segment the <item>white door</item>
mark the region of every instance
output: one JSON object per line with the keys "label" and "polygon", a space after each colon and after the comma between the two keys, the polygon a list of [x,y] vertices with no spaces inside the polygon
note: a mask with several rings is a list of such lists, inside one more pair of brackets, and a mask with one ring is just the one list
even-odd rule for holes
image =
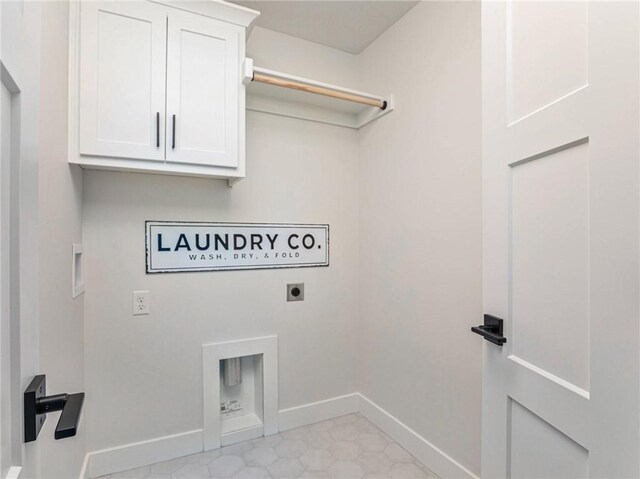
{"label": "white door", "polygon": [[10,214],[9,205],[9,187],[11,144],[11,113],[12,99],[10,93],[4,84],[0,83],[0,118],[1,122],[0,151],[0,477],[5,477],[12,464],[11,391],[11,378],[10,329],[10,309],[9,300],[10,296],[9,281],[10,268],[8,219]]}
{"label": "white door", "polygon": [[504,319],[504,346],[484,342],[482,477],[526,478],[640,477],[640,419],[639,236],[640,200],[639,135],[639,7],[637,2],[484,2],[482,16],[484,229],[484,312]]}
{"label": "white door", "polygon": [[208,18],[173,12],[169,15],[168,31],[166,160],[172,162],[231,167],[238,167],[239,102],[240,70],[238,51],[240,31],[238,27]]}
{"label": "white door", "polygon": [[80,96],[80,140],[80,154],[150,160],[164,160],[165,72],[166,66],[166,8],[147,2],[83,2],[81,6]]}
{"label": "white door", "polygon": [[[16,134],[19,130],[17,122],[20,116],[19,90],[9,72],[5,70],[0,81],[0,477],[14,477],[26,462],[22,447],[20,388],[22,373],[20,366],[21,357],[20,336],[22,326],[20,322],[19,272],[17,259],[18,253],[17,232],[18,221],[17,200],[19,145]],[[28,350],[23,357],[31,359],[33,352]]]}

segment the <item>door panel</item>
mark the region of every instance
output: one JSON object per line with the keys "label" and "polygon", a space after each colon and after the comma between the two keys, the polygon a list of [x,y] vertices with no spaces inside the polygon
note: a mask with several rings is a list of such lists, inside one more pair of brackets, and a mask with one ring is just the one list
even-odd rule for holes
{"label": "door panel", "polygon": [[587,85],[588,81],[588,35],[588,2],[541,2],[519,1],[507,3],[507,62],[509,123],[512,123],[560,99],[574,91]]}
{"label": "door panel", "polygon": [[161,7],[150,3],[130,2],[86,2],[81,5],[80,100],[80,154],[154,160],[163,160],[164,145],[163,134],[165,102],[166,11]]}
{"label": "door panel", "polygon": [[238,62],[239,32],[236,27],[211,19],[183,15],[178,12],[170,14],[169,20],[167,96],[167,161],[230,167],[238,167],[238,113],[240,78],[240,68]]}
{"label": "door panel", "polygon": [[510,399],[508,413],[510,417],[508,468],[508,477],[525,477],[531,479],[546,479],[554,477],[583,479],[588,476],[588,451],[580,445],[534,413],[525,408],[516,401]]}
{"label": "door panel", "polygon": [[512,2],[483,2],[484,305],[486,313],[503,318],[507,343],[500,347],[487,343],[484,350],[482,469],[483,477],[546,478],[585,477],[638,477],[640,473],[640,341],[639,313],[640,175],[639,40],[639,4],[616,2]]}
{"label": "door panel", "polygon": [[511,166],[511,244],[512,258],[511,265],[512,285],[511,342],[512,354],[581,388],[588,390],[589,349],[588,300],[589,275],[588,258],[589,217],[588,212],[588,143],[582,143],[577,146]]}

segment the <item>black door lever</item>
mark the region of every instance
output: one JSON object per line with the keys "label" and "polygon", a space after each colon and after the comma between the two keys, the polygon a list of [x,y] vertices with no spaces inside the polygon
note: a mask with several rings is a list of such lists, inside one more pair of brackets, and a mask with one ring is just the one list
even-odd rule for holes
{"label": "black door lever", "polygon": [[501,346],[508,341],[503,335],[503,320],[492,315],[484,314],[484,324],[476,327],[471,327],[471,331],[482,336],[487,340],[494,344]]}
{"label": "black door lever", "polygon": [[60,439],[75,436],[76,434],[84,398],[84,393],[68,394],[61,394],[46,396],[46,375],[36,375],[24,392],[24,424],[25,442],[35,441],[46,419],[46,413],[62,410],[53,438]]}

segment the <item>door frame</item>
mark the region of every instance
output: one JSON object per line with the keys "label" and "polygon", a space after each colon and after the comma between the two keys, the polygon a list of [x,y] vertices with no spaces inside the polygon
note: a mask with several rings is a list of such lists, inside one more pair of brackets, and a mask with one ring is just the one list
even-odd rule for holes
{"label": "door frame", "polygon": [[21,89],[5,63],[0,59],[0,83],[9,92],[11,105],[9,157],[0,154],[0,195],[2,199],[0,211],[0,259],[3,263],[0,268],[0,304],[9,303],[6,307],[2,306],[1,314],[6,314],[7,318],[0,318],[0,383],[0,387],[9,389],[10,395],[2,394],[2,401],[8,401],[9,405],[0,402],[0,447],[4,450],[10,450],[7,458],[3,457],[0,461],[8,460],[8,464],[2,463],[0,473],[7,479],[16,479],[22,470],[22,444],[20,344],[20,279],[19,252],[19,193],[20,127],[21,121],[20,98]]}

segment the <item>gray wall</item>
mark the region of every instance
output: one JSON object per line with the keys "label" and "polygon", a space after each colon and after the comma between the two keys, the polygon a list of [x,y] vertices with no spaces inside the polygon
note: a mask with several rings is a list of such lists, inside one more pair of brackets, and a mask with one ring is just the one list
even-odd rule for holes
{"label": "gray wall", "polygon": [[[202,343],[277,334],[279,338],[279,407],[285,408],[354,392],[357,355],[356,320],[357,316],[358,208],[358,145],[355,131],[258,113],[247,112],[247,178],[229,190],[225,181],[85,170],[84,197],[84,237],[87,260],[87,285],[85,309],[87,416],[85,426],[89,436],[89,451],[202,428]],[[151,220],[329,223],[331,230],[331,267],[321,268],[145,275],[144,221]],[[351,59],[350,69],[337,70],[340,79],[355,78],[354,57],[285,36],[293,57],[309,57],[320,49],[325,58],[313,66],[316,71],[334,72],[335,64]],[[275,58],[284,56],[275,42],[283,40],[281,35],[257,30],[249,45],[249,54],[256,53],[262,66],[272,67],[266,52]],[[150,290],[151,316],[131,316],[132,290]],[[286,303],[286,283],[305,282],[305,302]]]}
{"label": "gray wall", "polygon": [[[40,256],[39,260],[40,298],[40,371],[47,374],[47,391],[51,394],[84,391],[84,353],[83,310],[84,296],[72,297],[72,243],[82,243],[82,169],[67,163],[68,67],[68,2],[42,2],[42,35],[40,101],[39,189],[39,218]],[[53,441],[57,415],[50,415],[38,439],[43,442],[41,461],[44,478],[68,478],[76,475],[82,466],[86,452],[85,441],[87,426],[85,413],[81,419],[81,426],[76,436],[62,441]]]}
{"label": "gray wall", "polygon": [[394,92],[398,110],[365,128],[360,135],[360,261],[359,391],[475,473],[480,473],[481,343],[468,329],[482,319],[481,276],[481,113],[480,2],[421,2],[365,50],[359,59],[363,85],[373,91]]}
{"label": "gray wall", "polygon": [[[481,343],[468,330],[481,319],[480,10],[479,3],[427,2],[419,4],[358,57],[256,27],[247,49],[258,65],[370,91],[394,92],[398,110],[359,132],[253,112],[247,114],[247,178],[230,190],[223,181],[85,170],[83,223],[87,263],[87,289],[85,300],[85,343],[88,450],[95,450],[202,428],[201,344],[211,342],[277,333],[280,341],[280,405],[281,409],[353,392],[360,391],[470,470],[480,472]],[[331,223],[331,266],[326,268],[162,275],[144,274],[144,220],[168,220]],[[131,316],[131,292],[135,289],[150,289],[151,316]],[[285,283],[306,282],[305,303],[285,303]]]}

